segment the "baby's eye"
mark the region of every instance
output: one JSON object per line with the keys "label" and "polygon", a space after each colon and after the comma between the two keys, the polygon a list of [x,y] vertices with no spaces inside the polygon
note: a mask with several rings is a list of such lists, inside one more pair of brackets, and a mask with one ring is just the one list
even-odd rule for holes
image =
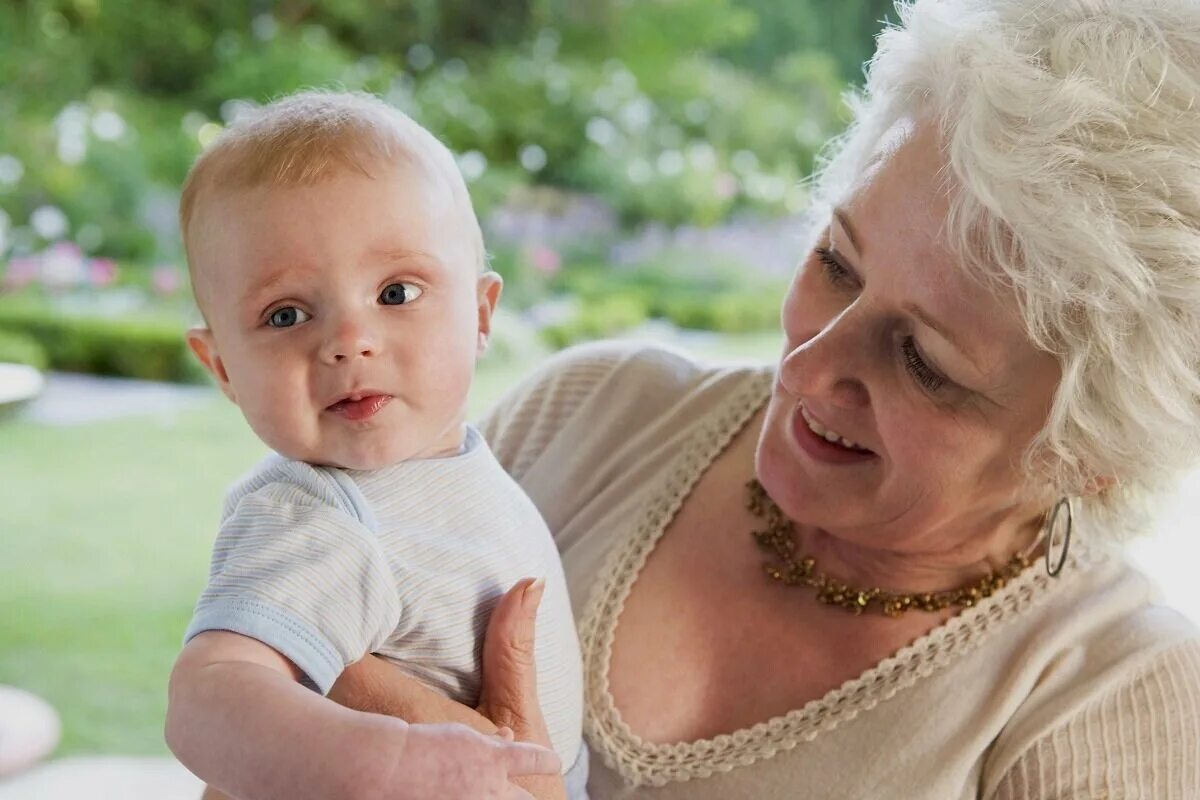
{"label": "baby's eye", "polygon": [[279,308],[272,312],[266,323],[271,327],[282,328],[290,327],[307,321],[312,318],[308,313],[296,307],[290,306]]}
{"label": "baby's eye", "polygon": [[381,293],[379,299],[382,304],[389,305],[399,305],[410,303],[422,294],[422,290],[413,284],[400,282],[387,285]]}

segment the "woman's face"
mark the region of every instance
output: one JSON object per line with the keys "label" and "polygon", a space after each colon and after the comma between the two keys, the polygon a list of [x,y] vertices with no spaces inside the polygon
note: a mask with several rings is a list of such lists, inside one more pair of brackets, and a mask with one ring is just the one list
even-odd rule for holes
{"label": "woman's face", "polygon": [[797,271],[781,312],[786,341],[757,454],[757,476],[787,515],[801,524],[819,527],[840,540],[897,553],[965,552],[987,546],[979,535],[1040,509],[1046,498],[1028,496],[1020,471],[1021,454],[1046,421],[1059,373],[1055,358],[1031,346],[1012,304],[1003,302],[964,274],[938,236],[948,205],[939,186],[940,161],[934,133],[918,126],[873,169],[832,217],[814,249]]}

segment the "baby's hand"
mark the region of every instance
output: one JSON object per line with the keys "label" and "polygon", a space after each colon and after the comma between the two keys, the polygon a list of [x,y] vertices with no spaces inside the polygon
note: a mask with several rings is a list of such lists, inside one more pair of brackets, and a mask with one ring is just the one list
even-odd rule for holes
{"label": "baby's hand", "polygon": [[468,797],[486,800],[532,800],[532,795],[510,782],[512,777],[544,774],[557,776],[562,766],[555,752],[536,745],[511,741],[511,732],[503,730],[499,736],[484,736],[459,723],[409,725],[401,751],[393,765],[390,777],[374,796],[388,800],[439,800],[450,797]]}

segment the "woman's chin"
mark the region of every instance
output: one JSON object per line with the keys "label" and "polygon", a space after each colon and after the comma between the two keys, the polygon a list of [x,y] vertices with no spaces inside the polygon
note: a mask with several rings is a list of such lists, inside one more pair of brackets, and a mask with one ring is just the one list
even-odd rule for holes
{"label": "woman's chin", "polygon": [[840,511],[859,508],[869,500],[877,473],[869,475],[863,471],[877,469],[878,458],[856,463],[831,463],[812,457],[795,439],[789,414],[779,414],[775,419],[768,415],[755,457],[755,473],[758,480],[787,516],[798,522],[809,522],[820,525],[816,517],[834,515]]}

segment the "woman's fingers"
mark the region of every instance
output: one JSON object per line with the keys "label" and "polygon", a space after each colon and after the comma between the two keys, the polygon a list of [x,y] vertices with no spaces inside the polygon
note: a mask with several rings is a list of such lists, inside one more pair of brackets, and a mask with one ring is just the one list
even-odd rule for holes
{"label": "woman's fingers", "polygon": [[505,742],[498,745],[503,748],[502,758],[510,777],[529,775],[558,775],[561,771],[561,761],[553,751],[536,744],[519,742]]}
{"label": "woman's fingers", "polygon": [[479,711],[499,726],[511,728],[517,739],[541,741],[548,744],[544,721],[537,701],[534,641],[537,608],[545,588],[545,579],[524,579],[514,586],[498,603],[490,618],[482,653],[482,683]]}
{"label": "woman's fingers", "polygon": [[395,750],[395,759],[373,786],[374,796],[406,800],[442,800],[446,798],[490,798],[494,800],[507,800],[511,797],[527,798],[528,795],[512,793],[516,787],[528,792],[528,782],[560,781],[561,761],[553,750],[530,743],[505,741],[498,736],[481,734],[460,723],[419,723],[406,726]]}

